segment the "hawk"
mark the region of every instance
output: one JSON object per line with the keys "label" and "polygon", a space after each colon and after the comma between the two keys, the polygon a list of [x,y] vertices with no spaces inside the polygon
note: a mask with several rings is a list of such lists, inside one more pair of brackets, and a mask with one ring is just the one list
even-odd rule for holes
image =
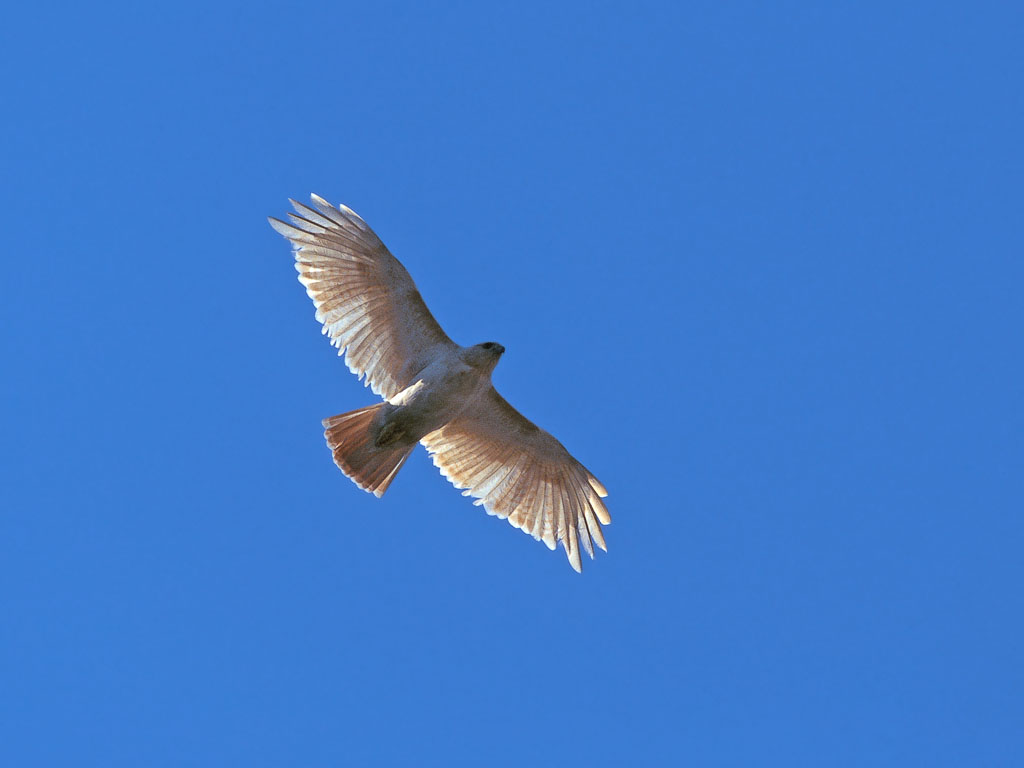
{"label": "hawk", "polygon": [[612,521],[602,499],[608,494],[602,484],[553,437],[520,414],[494,388],[490,377],[505,348],[494,341],[464,347],[451,341],[431,314],[407,271],[357,213],[312,194],[310,207],[290,199],[296,213],[287,214],[289,222],[270,217],[270,225],[291,242],[300,279],[316,308],[316,318],[353,373],[384,401],[322,420],[326,439],[339,469],[363,490],[382,496],[418,442],[423,444],[444,477],[489,513],[504,519],[554,550],[560,542],[573,569],[581,571],[580,544],[593,559],[595,544],[607,552],[601,526]]}

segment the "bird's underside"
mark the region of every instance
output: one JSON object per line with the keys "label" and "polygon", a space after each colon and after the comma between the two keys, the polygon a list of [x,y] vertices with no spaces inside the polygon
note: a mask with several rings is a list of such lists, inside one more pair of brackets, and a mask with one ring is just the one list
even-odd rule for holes
{"label": "bird's underside", "polygon": [[607,491],[557,440],[521,415],[492,387],[491,374],[505,348],[491,342],[464,348],[449,339],[427,308],[408,273],[361,218],[345,206],[334,207],[313,194],[311,207],[290,200],[297,213],[288,215],[289,223],[270,217],[270,225],[292,242],[299,279],[316,306],[316,317],[352,372],[385,401],[324,420],[325,436],[339,468],[360,487],[381,497],[418,441],[424,445],[443,475],[489,513],[505,519],[553,549],[560,541],[574,570],[581,571],[580,545],[593,558],[595,545],[606,550],[601,526],[611,520],[602,500]]}

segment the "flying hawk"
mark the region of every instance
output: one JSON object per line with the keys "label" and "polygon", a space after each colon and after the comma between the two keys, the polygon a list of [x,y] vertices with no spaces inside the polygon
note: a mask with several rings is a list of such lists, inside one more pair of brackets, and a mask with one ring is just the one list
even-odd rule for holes
{"label": "flying hawk", "polygon": [[492,341],[465,348],[451,341],[431,314],[407,271],[356,212],[311,195],[312,207],[290,200],[297,214],[288,214],[289,223],[270,217],[270,225],[292,243],[299,279],[316,306],[316,318],[353,373],[385,401],[323,420],[325,436],[337,466],[363,490],[382,496],[418,441],[423,444],[444,476],[490,514],[503,518],[553,549],[560,541],[574,570],[581,571],[580,543],[593,559],[594,543],[606,551],[601,525],[610,523],[610,516],[601,498],[608,495],[602,484],[553,437],[517,412],[493,387],[490,376],[505,348]]}

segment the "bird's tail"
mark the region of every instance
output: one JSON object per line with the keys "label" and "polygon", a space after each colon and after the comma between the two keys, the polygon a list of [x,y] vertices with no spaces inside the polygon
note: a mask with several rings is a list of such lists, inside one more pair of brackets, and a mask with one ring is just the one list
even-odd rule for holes
{"label": "bird's tail", "polygon": [[408,457],[415,445],[406,443],[377,446],[375,440],[374,418],[385,403],[375,405],[324,419],[325,438],[332,451],[336,465],[362,489],[378,497],[382,496]]}

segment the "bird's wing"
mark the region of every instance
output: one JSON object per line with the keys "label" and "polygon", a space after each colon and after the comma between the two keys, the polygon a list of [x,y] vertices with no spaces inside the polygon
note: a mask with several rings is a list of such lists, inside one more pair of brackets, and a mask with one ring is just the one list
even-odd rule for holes
{"label": "bird's wing", "polygon": [[313,208],[290,200],[297,213],[288,215],[289,223],[270,217],[271,226],[292,242],[299,278],[316,306],[316,317],[352,372],[365,380],[376,394],[388,400],[413,382],[412,378],[433,358],[439,345],[454,346],[429,311],[407,271],[359,216],[345,206],[335,207],[316,195],[311,195]]}
{"label": "bird's wing", "polygon": [[425,436],[421,441],[430,453],[435,464],[449,481],[482,504],[489,514],[508,519],[511,524],[545,543],[551,550],[561,541],[572,568],[582,570],[578,541],[593,559],[593,543],[606,550],[601,524],[612,520],[601,498],[608,495],[600,482],[553,437],[520,414],[492,386],[488,393],[447,425]]}

